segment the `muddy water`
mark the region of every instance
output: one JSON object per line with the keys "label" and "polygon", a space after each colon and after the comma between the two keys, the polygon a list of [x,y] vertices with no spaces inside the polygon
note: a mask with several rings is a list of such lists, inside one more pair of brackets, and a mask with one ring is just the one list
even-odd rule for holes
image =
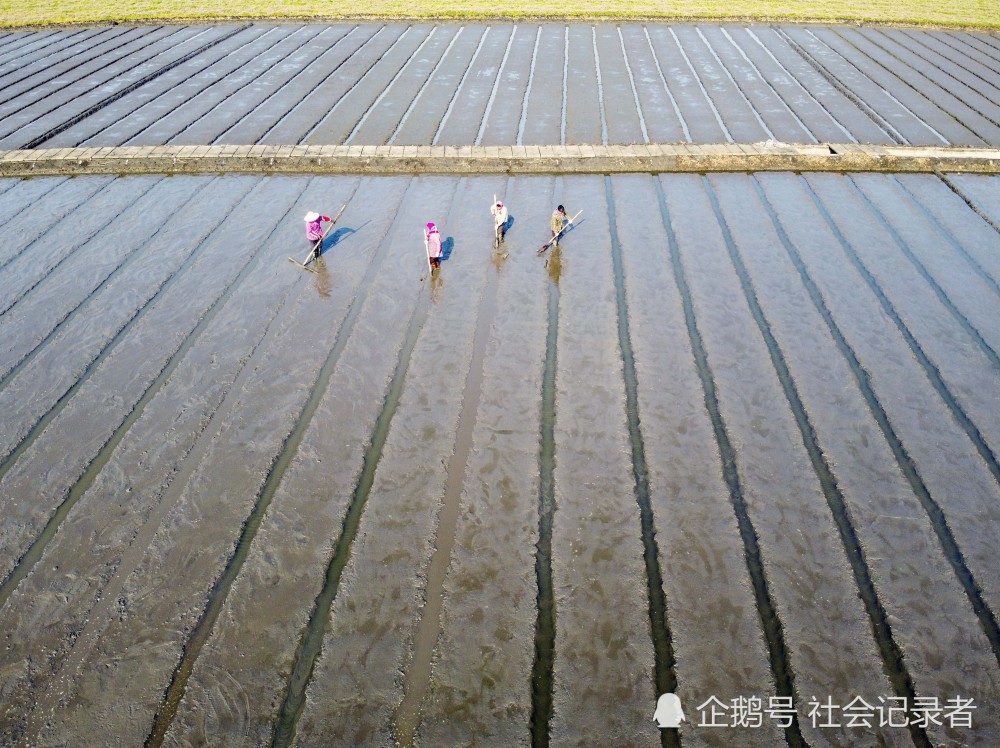
{"label": "muddy water", "polygon": [[812,469],[790,409],[771,366],[768,352],[754,324],[729,257],[724,234],[716,232],[717,223],[706,188],[698,177],[674,179],[664,185],[668,201],[677,205],[677,235],[710,365],[718,388],[721,414],[730,430],[750,516],[759,535],[763,560],[788,643],[804,734],[810,742],[819,737],[809,728],[804,701],[821,690],[832,693],[862,693],[873,698],[884,690],[881,662],[869,636],[870,627],[854,586],[848,562],[820,485]]}
{"label": "muddy water", "polygon": [[[418,279],[425,262],[419,242],[419,221],[449,199],[454,186],[434,179],[396,181],[390,186],[376,179],[357,196],[372,205],[397,206],[380,214],[358,233],[357,265],[352,265],[349,276],[351,328],[340,333],[338,357],[328,387],[303,438],[298,456],[289,466],[247,558],[247,573],[238,579],[226,601],[217,629],[195,666],[168,742],[204,740],[206,724],[216,740],[237,745],[247,733],[259,742],[268,742],[280,711],[298,643],[323,583],[323,575],[352,495],[416,299],[424,293]],[[246,709],[219,695],[245,693],[269,694]]]}
{"label": "muddy water", "polygon": [[[807,699],[892,696],[856,581],[788,402],[792,385],[856,531],[877,597],[919,697],[975,697],[974,728],[932,727],[933,740],[986,744],[997,741],[997,649],[987,639],[998,598],[995,544],[1000,488],[982,447],[955,416],[957,406],[986,434],[1000,428],[979,383],[989,384],[981,344],[950,346],[948,329],[967,334],[954,309],[991,342],[1000,239],[981,215],[998,216],[996,179],[953,177],[972,207],[937,177],[857,177],[858,192],[842,177],[757,176],[734,176],[662,177],[667,227],[653,177],[402,179],[206,177],[11,181],[0,185],[0,244],[13,249],[0,278],[11,311],[0,316],[6,368],[27,362],[0,384],[3,426],[23,445],[0,462],[0,744],[107,743],[189,744],[410,742],[512,745],[530,741],[536,625],[555,625],[551,742],[656,743],[654,675],[668,673],[685,705],[684,745],[774,745],[783,739],[773,720],[737,730],[699,726],[704,699],[775,695],[772,619],[764,631],[755,562],[748,563],[716,427],[727,433],[793,680],[803,734],[815,745],[878,742],[876,731],[813,729]],[[555,621],[537,620],[540,477],[555,475],[551,535]],[[310,207],[332,213],[349,204],[313,275],[286,261],[305,253],[300,215]],[[586,212],[557,255],[536,257],[553,200]],[[455,245],[440,274],[426,281],[420,224],[436,219]],[[733,264],[741,264],[790,378],[782,389]],[[491,250],[488,206],[493,193],[507,197],[515,221],[501,257]],[[847,235],[912,332],[908,340],[844,252]],[[544,429],[542,372],[549,343],[557,348],[553,432]],[[497,65],[508,40],[489,32],[475,64]],[[645,560],[640,504],[649,496],[656,563]],[[659,568],[665,615],[650,614],[650,576]],[[938,380],[914,357],[914,340],[940,365]],[[602,65],[614,59],[617,34],[597,39]],[[59,205],[69,218],[40,239],[49,212]],[[882,211],[913,257],[897,244],[870,206]],[[906,744],[906,728],[882,729],[888,744]],[[629,394],[626,346],[634,352],[635,396]],[[611,70],[630,98],[623,57]],[[554,474],[539,443],[553,435]]]}
{"label": "muddy water", "polygon": [[574,735],[587,734],[601,742],[645,743],[656,739],[656,729],[648,714],[657,694],[652,681],[653,663],[637,503],[634,495],[616,326],[616,307],[604,195],[603,179],[596,177],[566,179],[563,193],[555,195],[575,213],[576,205],[594,206],[583,224],[562,242],[555,437],[555,511],[552,540],[556,619],[556,647],[554,667],[554,712],[550,728],[554,742],[574,741]]}
{"label": "muddy water", "polygon": [[[659,207],[652,176],[633,176],[614,180],[616,205],[638,378],[639,411],[650,471],[650,489],[667,601],[667,616],[676,662],[677,691],[683,703],[697,706],[713,695],[727,702],[742,695],[773,696],[772,678],[733,509],[721,473],[721,466],[687,334],[681,298],[671,266],[668,236],[659,217]],[[684,744],[736,745],[773,744],[782,739],[779,730],[770,725],[767,730],[719,730],[704,734],[688,729],[683,732]]]}
{"label": "muddy water", "polygon": [[[804,292],[788,286],[792,260],[768,249],[782,246],[763,221],[753,220],[751,214],[760,211],[742,179],[714,179],[724,200],[735,207],[746,235],[760,238],[745,243],[744,257],[766,306],[771,307],[775,333],[788,353],[789,366],[806,400],[811,403],[810,413],[818,435],[838,472],[838,479],[858,528],[858,534],[870,564],[874,581],[891,619],[907,623],[896,627],[904,641],[937,637],[937,620],[944,610],[954,611],[952,621],[964,644],[953,656],[963,669],[986,677],[968,677],[963,687],[988,704],[995,702],[997,680],[989,675],[994,658],[988,641],[973,614],[944,553],[928,557],[928,549],[942,547],[925,509],[921,507],[904,477],[907,460],[895,465],[888,438],[881,438],[870,411],[880,409],[877,399],[865,404],[856,388],[832,390],[824,384],[829,381],[849,382],[857,373],[822,334],[824,323],[811,313]],[[984,735],[994,731],[993,718],[985,713],[981,722]],[[937,601],[927,612],[923,610],[928,597]],[[786,304],[773,303],[777,299],[788,299]]]}
{"label": "muddy water", "polygon": [[546,276],[538,271],[544,261],[535,257],[540,230],[544,233],[553,180],[521,179],[509,182],[512,188],[501,195],[509,205],[519,206],[497,262],[497,295],[494,319],[479,321],[491,325],[483,376],[481,403],[475,426],[449,573],[445,583],[445,601],[433,667],[418,734],[419,745],[479,743],[498,746],[523,745],[529,743],[530,687],[537,588],[533,553],[538,531],[538,445],[542,363],[545,356]]}

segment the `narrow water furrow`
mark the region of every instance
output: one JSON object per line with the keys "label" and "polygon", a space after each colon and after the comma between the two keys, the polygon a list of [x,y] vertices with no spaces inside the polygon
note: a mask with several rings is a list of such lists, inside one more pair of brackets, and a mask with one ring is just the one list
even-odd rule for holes
{"label": "narrow water furrow", "polygon": [[[0,460],[0,481],[7,474],[19,458],[34,442],[41,433],[112,352],[117,344],[122,340],[135,325],[145,310],[153,305],[166,293],[169,288],[195,260],[201,245],[200,243],[197,248],[174,274],[170,276],[154,295],[138,308],[131,318],[105,345],[97,355],[86,367],[74,383],[30,428],[22,439],[5,455]],[[215,229],[205,236],[205,242],[222,231],[223,222],[219,222]]]}
{"label": "narrow water furrow", "polygon": [[[288,86],[292,85],[295,80],[306,72],[310,66],[316,63],[338,46],[344,39],[359,27],[355,25],[350,31],[341,35],[335,40],[313,60],[299,68],[291,77],[277,85],[269,85],[267,95],[249,110],[241,115],[218,134],[209,143],[216,144],[228,133],[246,120],[252,117],[274,97],[279,94]],[[323,34],[325,30],[315,36],[310,43]]]}
{"label": "narrow water furrow", "polygon": [[940,396],[958,423],[970,439],[996,481],[1000,484],[1000,463],[978,428],[961,406],[945,382],[939,370],[929,358],[875,279],[861,261],[853,247],[841,231],[825,205],[808,180],[802,179],[803,183],[815,205],[835,236],[838,243],[878,300],[881,307],[900,332],[933,386]]}
{"label": "narrow water furrow", "polygon": [[552,718],[554,685],[553,675],[555,646],[556,614],[552,565],[552,539],[555,508],[555,473],[556,451],[555,441],[557,352],[559,319],[559,284],[553,280],[547,284],[547,329],[540,418],[539,461],[538,536],[535,567],[538,588],[535,633],[535,655],[532,668],[530,733],[533,748],[547,748],[549,744],[549,726]]}
{"label": "narrow water furrow", "polygon": [[[814,471],[830,508],[855,579],[859,594],[864,604],[883,663],[897,696],[906,698],[908,704],[913,704],[916,694],[912,679],[900,649],[893,636],[886,612],[872,581],[871,572],[843,494],[831,467],[828,463],[789,369],[783,353],[774,337],[760,304],[755,290],[718,202],[718,198],[707,178],[703,177],[703,183],[723,234],[726,247],[754,319],[763,338],[787,400],[793,414]],[[917,746],[930,748],[931,744],[924,728],[912,720],[909,726],[911,737]]]}
{"label": "narrow water furrow", "polygon": [[973,199],[964,192],[945,174],[938,172],[937,175],[940,180],[974,212],[988,225],[1000,235],[1000,224],[995,220],[985,211],[977,205]]}
{"label": "narrow water furrow", "polygon": [[413,53],[409,56],[404,64],[399,68],[386,85],[378,96],[372,103],[362,114],[344,140],[344,144],[348,145],[355,135],[382,101],[389,93],[392,87],[409,66],[417,57],[423,48],[434,36],[438,28],[436,25],[425,37]]}
{"label": "narrow water furrow", "polygon": [[[447,58],[449,53],[462,34],[466,27],[462,25],[450,41],[441,56],[432,69],[418,90],[412,101],[402,115],[385,143],[391,145],[402,128],[413,110],[415,109],[420,98],[424,91],[430,84],[438,70]],[[480,47],[482,42],[481,38]]]}
{"label": "narrow water furrow", "polygon": [[639,120],[640,128],[643,138],[643,143],[649,143],[650,141],[641,105],[636,86],[633,71],[628,56],[620,26],[616,26],[616,31],[618,36],[623,58]]}
{"label": "narrow water furrow", "polygon": [[[354,87],[348,89],[334,102],[323,116],[305,132],[296,144],[302,144],[319,128],[331,117],[333,113],[354,88],[360,87],[362,83],[380,61],[389,55],[392,51],[409,33],[414,27],[408,26],[398,38],[380,55],[373,59],[366,69],[358,78]],[[365,112],[370,111],[371,107],[370,105]],[[354,127],[356,128],[360,123],[356,122]]]}
{"label": "narrow water furrow", "polygon": [[[995,127],[1000,126],[998,122],[956,94],[955,90],[956,86],[946,86],[936,81],[926,72],[918,69],[900,58],[890,50],[867,36],[861,37],[867,42],[923,80],[913,84],[899,72],[874,57],[840,32],[835,30],[836,35],[855,50],[908,88],[930,106],[938,110],[977,138],[984,144],[989,144],[990,138],[977,130],[970,124],[959,117],[954,110],[955,106],[946,106],[936,98],[932,98],[928,93],[928,89],[937,89],[945,99],[953,99],[959,106],[963,106]],[[955,80],[956,84],[964,86],[960,81]]]}
{"label": "narrow water furrow", "polygon": [[[474,141],[474,145],[479,146],[481,144],[498,90],[503,77],[509,55],[518,28],[517,24],[513,24],[512,30],[502,58],[497,70],[493,85],[482,117],[481,123]],[[438,137],[436,133],[435,142]]]}
{"label": "narrow water furrow", "polygon": [[[0,88],[0,94],[4,94],[7,89],[35,75],[39,75],[47,70],[51,70],[52,63],[40,69],[34,69],[34,64],[58,52],[52,52],[37,60],[29,62],[26,68],[24,62],[17,63],[20,58],[33,53],[31,52],[26,52],[2,63],[4,67],[11,65],[12,69],[0,75],[0,79],[18,72],[26,72],[21,77],[14,80],[3,82]],[[45,80],[40,82],[36,82],[33,86],[40,86],[58,77],[58,73]],[[0,105],[8,102],[17,96],[7,95],[4,99],[0,100]],[[83,64],[106,52],[102,52],[78,63]],[[133,30],[129,29],[124,32],[121,36],[126,36]],[[74,45],[69,45],[61,51],[65,51]],[[66,60],[55,62],[55,64],[60,64]],[[77,52],[69,57],[75,56],[81,52]],[[99,42],[97,46],[99,46],[105,42]],[[118,47],[112,47],[110,52]]]}
{"label": "narrow water furrow", "polygon": [[995,615],[983,599],[980,586],[976,580],[949,526],[944,512],[921,477],[918,468],[893,426],[874,390],[869,372],[863,366],[832,315],[796,248],[788,236],[773,206],[756,178],[750,176],[759,197],[789,258],[795,267],[810,298],[826,325],[839,350],[847,362],[867,405],[889,446],[900,470],[926,512],[946,558],[951,565],[991,645],[994,655],[1000,664],[1000,629]]}
{"label": "narrow water furrow", "polygon": [[[21,195],[21,205],[10,202],[11,198],[8,196],[3,207],[8,215],[0,216],[0,229],[5,228],[11,221],[22,216],[23,211],[31,204],[25,202]],[[40,201],[54,190],[68,181],[70,177],[54,177],[35,181],[34,184],[42,184],[48,187],[36,195],[32,194],[28,199],[32,202]],[[29,184],[26,179],[17,180],[13,179],[5,179],[4,182],[9,184],[9,189],[13,190],[16,186]],[[16,257],[16,255],[0,261],[0,271]],[[75,209],[76,205],[64,207],[67,211]],[[52,220],[61,220],[65,214],[62,214]],[[22,250],[17,250],[18,255]]]}
{"label": "narrow water furrow", "polygon": [[528,104],[535,72],[539,43],[541,35],[541,26],[539,26],[537,32],[531,58],[531,62],[526,90],[521,103],[521,116],[519,122],[516,144],[523,145],[523,135],[527,120]]}
{"label": "narrow water furrow", "polygon": [[[459,97],[469,73],[473,70],[476,61],[490,31],[491,26],[487,25],[486,29],[481,37],[472,57],[465,70],[454,92],[449,101],[447,108],[435,131],[430,145],[437,145],[439,137],[447,122],[450,116],[455,104]],[[500,70],[498,70],[494,87],[494,92],[500,79]],[[507,48],[509,51],[509,41]],[[485,114],[483,120],[485,123]]]}
{"label": "narrow water furrow", "polygon": [[561,110],[560,133],[560,144],[565,145],[566,141],[567,104],[568,88],[569,62],[569,28],[567,25],[564,30],[563,50],[564,52],[562,86],[562,99]]}
{"label": "narrow water furrow", "polygon": [[[679,52],[698,87],[704,97],[705,101],[709,106],[717,122],[725,137],[727,142],[733,143],[734,139],[729,129],[724,122],[716,105],[698,73],[683,47],[673,28],[667,28]],[[655,50],[654,52],[654,59],[656,59]]]}
{"label": "narrow water furrow", "polygon": [[814,68],[819,75],[850,101],[896,144],[903,145],[909,144],[908,140],[880,114],[857,95],[834,74],[820,61],[800,44],[779,27],[776,31],[794,51],[798,53],[807,64]]}
{"label": "narrow water furrow", "polygon": [[775,86],[750,58],[745,51],[729,33],[725,28],[720,28],[721,33],[750,67],[755,77],[765,84],[782,106],[811,141],[815,143],[819,140],[798,115]]}
{"label": "narrow water furrow", "polygon": [[[915,37],[909,34],[903,34],[906,39],[913,42],[915,46],[908,46],[882,32],[879,35],[890,43],[895,44],[921,60],[932,66],[946,76],[977,96],[981,97],[994,106],[1000,106],[1000,101],[990,97],[983,88],[983,84],[997,93],[998,87],[997,79],[985,77],[961,61],[953,59],[932,47],[928,44],[926,35]],[[967,73],[981,82],[979,90],[971,86],[951,71],[943,68],[940,59],[947,65],[953,66]],[[962,58],[967,62],[968,58]],[[999,71],[990,71],[996,73]]]}
{"label": "narrow water furrow", "polygon": [[[215,112],[240,92],[257,82],[260,78],[251,76],[236,88],[231,91],[175,133],[165,140],[167,144],[174,143],[179,136]],[[290,45],[289,50],[268,66],[268,70],[274,69],[297,51],[299,47]],[[254,59],[259,60],[262,55],[281,43],[293,37],[304,29],[299,29],[280,39]],[[321,32],[317,32],[302,44],[307,44]],[[225,79],[219,79],[219,83]]]}
{"label": "narrow water furrow", "polygon": [[980,332],[958,308],[940,285],[928,271],[926,267],[915,255],[910,247],[884,214],[877,208],[852,177],[848,174],[847,179],[855,192],[890,235],[901,251],[913,265],[951,315],[986,357],[997,371],[1000,372],[1000,357],[984,338]]}
{"label": "narrow water furrow", "polygon": [[110,95],[102,99],[76,115],[27,142],[20,148],[27,149],[37,148],[51,138],[61,133],[100,110],[130,93],[200,54],[251,27],[252,24],[246,24],[207,42],[177,59],[166,64]]}
{"label": "narrow water furrow", "polygon": [[595,64],[595,74],[597,83],[598,105],[600,114],[601,130],[601,142],[604,146],[608,144],[608,127],[604,99],[604,92],[601,71],[600,58],[597,43],[595,26],[591,26],[592,45]]}
{"label": "narrow water furrow", "polygon": [[858,142],[857,138],[844,126],[827,105],[825,105],[819,96],[815,95],[799,81],[798,77],[792,74],[787,68],[761,40],[750,27],[744,27],[746,32],[778,67],[789,82],[793,83],[817,106],[822,110],[836,127],[842,132],[849,142],[854,143]]}
{"label": "narrow water furrow", "polygon": [[[952,143],[928,122],[926,118],[919,115],[904,103],[895,95],[872,77],[872,72],[862,67],[825,41],[821,39],[811,30],[807,30],[808,35],[838,57],[874,86],[878,88],[893,104],[899,107],[917,123],[939,140],[942,145],[948,146]],[[834,31],[831,33],[839,37],[847,44],[881,68],[898,81],[912,90],[925,101],[943,112],[951,118],[951,115],[912,86],[899,78],[882,64],[862,52]]]}
{"label": "narrow water furrow", "polygon": [[[71,219],[74,213],[85,205],[97,195],[91,193],[80,203],[61,203],[45,215],[52,225],[66,219]],[[45,226],[38,226],[38,234],[10,256],[0,261],[0,272],[4,271],[9,265],[34,246],[40,243],[44,244],[47,235],[51,230]],[[29,207],[37,208],[39,202],[55,189],[65,183],[65,179],[54,178],[48,190],[32,197],[35,204]],[[11,221],[19,217],[27,206],[25,206],[10,215],[10,217],[0,222],[0,228],[4,227]],[[111,187],[112,181],[110,179],[95,192],[99,193]],[[1,317],[5,312],[0,312]]]}
{"label": "narrow water furrow", "polygon": [[319,80],[294,103],[283,114],[264,130],[257,142],[263,142],[267,135],[289,117],[328,79],[334,77],[343,65],[354,59],[355,55],[362,54],[366,46],[373,41],[385,30],[386,26],[382,25],[357,48],[334,67],[324,78]]}
{"label": "narrow water furrow", "polygon": [[[94,45],[94,40],[110,32],[110,29],[102,29],[82,40],[64,44],[57,49],[51,49],[45,54],[26,63],[22,62],[15,65],[13,60],[0,64],[0,70],[8,65],[12,68],[5,72],[0,72],[0,81],[7,76],[26,69],[31,70],[40,64],[46,69],[50,69],[54,65],[66,62],[103,42],[98,42]],[[13,85],[34,73],[30,72],[15,81],[8,81],[0,83],[0,93],[8,86]],[[66,42],[80,34],[89,31],[85,29],[76,33],[65,36],[60,39],[60,43]],[[81,43],[90,45],[81,50],[70,51]],[[65,55],[62,59],[43,62],[59,54]]]}
{"label": "narrow water furrow", "polygon": [[[42,337],[31,349],[26,352],[4,373],[0,374],[0,391],[31,361],[35,354],[56,336],[68,324],[74,319],[78,311],[88,302],[94,298],[125,270],[156,238],[164,228],[170,224],[171,218],[168,217],[163,223],[155,227],[144,241],[137,247],[88,294],[58,320],[49,332]],[[212,183],[211,179],[206,184],[193,193],[186,201],[176,208],[176,212],[182,211],[189,205]],[[168,278],[179,272],[180,268],[172,274]]]}
{"label": "narrow water furrow", "polygon": [[[661,183],[658,178],[653,177],[659,204],[662,223],[667,234],[673,275],[681,298],[687,332],[705,397],[705,403],[719,450],[723,477],[729,492],[744,547],[744,553],[763,633],[767,644],[771,668],[778,696],[794,699],[794,678],[784,637],[783,628],[770,592],[757,533],[750,517],[737,466],[736,452],[722,417],[715,381],[707,356],[707,352],[695,317],[693,299],[681,258],[680,250]],[[801,733],[797,712],[792,712],[792,723],[785,730],[786,743],[792,748],[801,748],[807,745]]]}
{"label": "narrow water furrow", "polygon": [[[638,404],[638,380],[629,324],[629,315],[621,245],[619,240],[613,190],[610,176],[605,176],[605,183],[612,252],[616,298],[618,341],[622,359],[626,401],[627,420],[631,450],[635,497],[640,510],[641,530],[649,603],[649,615],[654,654],[654,679],[656,691],[653,697],[677,691],[677,681],[662,570],[660,566],[656,526],[650,497],[649,474]],[[665,730],[660,733],[663,746],[680,746],[679,735],[676,731]]]}
{"label": "narrow water furrow", "polygon": [[[57,147],[63,145],[70,147],[79,147],[103,135],[107,138],[107,133],[120,123],[129,118],[158,120],[159,115],[141,111],[147,107],[155,109],[162,100],[167,99],[179,88],[202,77],[211,77],[210,69],[230,56],[235,55],[256,42],[261,37],[255,37],[244,41],[235,48],[218,50],[215,58],[201,61],[200,66],[188,72],[185,76],[170,83],[158,93],[145,99],[140,94],[135,102],[131,104],[132,108],[116,114],[113,109],[106,110],[107,117],[100,117],[86,124],[91,128],[91,134],[75,135],[69,132],[65,137],[72,138],[68,143],[65,138],[50,144],[49,147]],[[119,143],[105,139],[103,145],[117,145]],[[183,105],[183,101],[173,107]]]}
{"label": "narrow water furrow", "polygon": [[[205,85],[193,92],[185,99],[177,103],[165,117],[171,116],[178,112],[182,112],[185,107],[194,102],[204,93],[216,85],[226,83],[234,71],[230,71],[223,75],[211,78]],[[247,61],[241,63],[237,70],[241,70],[266,54],[292,34],[281,36],[257,53]],[[129,145],[149,129],[160,124],[160,118],[154,118],[149,122],[135,130],[132,134],[122,141],[121,145]],[[171,139],[199,120],[205,113],[190,121],[179,130],[171,133],[169,137],[164,138],[164,143],[169,143]],[[271,28],[249,43],[254,44],[272,33],[277,29]],[[214,109],[215,103],[209,107],[207,111]]]}
{"label": "narrow water furrow", "polygon": [[[81,248],[120,218],[121,214],[131,209],[164,178],[160,177],[151,182],[148,187],[138,194],[128,206],[119,213],[110,215],[107,219],[88,234],[77,238],[76,242],[65,254],[45,269],[44,273],[15,295],[0,312],[0,317],[6,314],[57,269]],[[107,189],[111,188],[114,184],[113,179],[76,208],[73,212],[79,210]],[[46,238],[43,234],[36,242]],[[22,253],[29,247],[25,247],[18,255]]]}
{"label": "narrow water furrow", "polygon": [[1000,297],[1000,284],[964,246],[948,231],[925,205],[919,200],[917,196],[894,175],[889,175],[889,179],[901,190],[932,224],[945,239],[948,244],[966,261],[980,279],[990,287],[994,294]]}
{"label": "narrow water furrow", "polygon": [[651,39],[649,35],[647,27],[643,24],[643,32],[653,60],[656,69],[662,85],[670,101],[671,105],[683,131],[686,142],[691,143],[692,139],[687,123],[669,86],[665,77]]}
{"label": "narrow water furrow", "polygon": [[[71,509],[94,482],[114,450],[141,415],[147,405],[162,387],[204,330],[255,266],[261,255],[266,242],[262,242],[234,278],[230,281],[178,347],[167,359],[163,367],[112,435],[102,446],[47,523],[45,527],[0,586],[0,609],[4,605],[20,581],[26,576],[41,557],[46,547]],[[126,334],[139,317],[135,316],[109,343],[98,358],[93,361],[74,384],[35,425],[26,437],[0,464],[0,478],[9,471],[10,467],[87,380],[114,347]],[[272,234],[279,224],[280,219],[272,229]],[[158,296],[146,303],[148,307]],[[193,262],[193,254],[186,264]],[[221,231],[221,222],[215,231]],[[179,277],[179,272],[170,279]]]}
{"label": "narrow water furrow", "polygon": [[[0,122],[19,113],[29,107],[36,105],[52,96],[62,93],[69,87],[116,65],[131,55],[137,54],[137,50],[133,49],[109,60],[91,70],[87,70],[76,77],[65,81],[59,81],[59,75],[54,75],[45,81],[32,83],[32,90],[43,90],[42,86],[53,82],[57,83],[50,91],[6,113],[0,114]],[[167,27],[157,26],[152,28],[145,33],[126,40],[111,50],[106,50],[87,61],[96,60],[100,61],[103,56],[119,48],[139,43]],[[178,28],[163,34],[152,43],[159,44],[181,33],[182,29]],[[17,99],[24,92],[20,92],[16,95],[0,100],[0,107]],[[36,119],[54,111],[59,108],[60,104],[37,115]],[[22,125],[7,133],[12,134],[23,127]],[[136,64],[141,64],[151,58],[141,60]]]}
{"label": "narrow water furrow", "polygon": [[36,33],[28,32],[14,33],[10,34],[8,40],[4,43],[3,48],[0,53],[6,55],[14,52],[21,51],[22,55],[17,55],[11,59],[16,59],[24,54],[30,54],[32,51],[24,51],[25,48],[33,44],[43,44],[45,39],[49,39],[59,33],[58,31]]}
{"label": "narrow water furrow", "polygon": [[347,314],[339,329],[334,343],[314,383],[292,430],[286,437],[279,452],[272,462],[247,519],[225,568],[213,585],[205,607],[186,640],[181,658],[173,673],[145,744],[147,748],[160,748],[175,716],[198,658],[213,629],[230,591],[246,560],[266,512],[293,458],[326,389],[340,356],[350,337],[368,292],[388,252],[388,242],[383,240],[362,281],[351,300]]}
{"label": "narrow water furrow", "polygon": [[[5,76],[15,72],[23,72],[22,77],[5,82],[0,90],[0,106],[8,104],[26,93],[35,91],[57,79],[68,72],[62,65],[69,65],[70,61],[66,61],[40,69],[17,67]],[[117,37],[100,43],[94,46],[98,47],[119,42],[113,46],[97,51],[81,60],[72,60],[73,66],[70,70],[79,68],[88,63],[112,53],[116,50],[159,30],[162,27],[154,27],[143,33],[136,29],[128,29]],[[28,88],[23,88],[12,93],[8,91],[21,83],[49,72],[49,77],[42,80],[31,81]],[[86,76],[84,76],[61,82],[62,87],[70,86]],[[92,72],[99,72],[109,65],[118,62],[116,58]],[[24,106],[29,106],[43,100],[44,96],[29,102]],[[76,54],[86,54],[93,51],[92,47]],[[17,112],[0,116],[1,121]],[[57,93],[59,89],[55,88],[48,96]]]}
{"label": "narrow water furrow", "polygon": [[713,46],[705,36],[699,27],[695,27],[695,31],[716,63],[739,94],[746,106],[752,114],[754,118],[770,139],[774,139],[779,140],[761,116],[757,109],[750,100],[742,85],[737,81],[735,77],[725,64],[724,64]]}

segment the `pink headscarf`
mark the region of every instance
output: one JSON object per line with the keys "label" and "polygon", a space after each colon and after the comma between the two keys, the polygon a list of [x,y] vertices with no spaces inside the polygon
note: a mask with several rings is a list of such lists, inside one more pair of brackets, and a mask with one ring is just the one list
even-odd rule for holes
{"label": "pink headscarf", "polygon": [[428,233],[434,233],[438,231],[435,224],[433,222],[429,222],[428,224],[427,222],[427,227]]}

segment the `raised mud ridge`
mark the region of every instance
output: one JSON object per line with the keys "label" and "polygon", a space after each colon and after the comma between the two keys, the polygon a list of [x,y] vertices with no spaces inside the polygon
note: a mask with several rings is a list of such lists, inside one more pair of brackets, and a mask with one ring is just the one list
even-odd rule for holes
{"label": "raised mud ridge", "polygon": [[1000,149],[984,148],[832,144],[800,145],[766,142],[754,144],[551,145],[547,146],[378,146],[367,145],[291,146],[127,146],[96,148],[66,148],[0,151],[0,178],[45,175],[242,173],[385,174],[600,174],[656,172],[717,172],[806,171],[910,173],[959,172],[1000,174]]}

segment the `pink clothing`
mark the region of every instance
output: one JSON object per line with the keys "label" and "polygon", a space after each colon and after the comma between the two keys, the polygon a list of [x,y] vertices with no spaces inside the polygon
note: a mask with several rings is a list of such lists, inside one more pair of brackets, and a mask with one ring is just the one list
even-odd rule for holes
{"label": "pink clothing", "polygon": [[439,230],[435,229],[426,233],[428,253],[429,257],[434,258],[438,258],[442,256],[442,249],[441,238]]}
{"label": "pink clothing", "polygon": [[307,240],[312,241],[317,241],[323,237],[323,230],[321,226],[322,221],[331,222],[330,218],[326,216],[319,216],[313,221],[306,222],[306,232]]}

